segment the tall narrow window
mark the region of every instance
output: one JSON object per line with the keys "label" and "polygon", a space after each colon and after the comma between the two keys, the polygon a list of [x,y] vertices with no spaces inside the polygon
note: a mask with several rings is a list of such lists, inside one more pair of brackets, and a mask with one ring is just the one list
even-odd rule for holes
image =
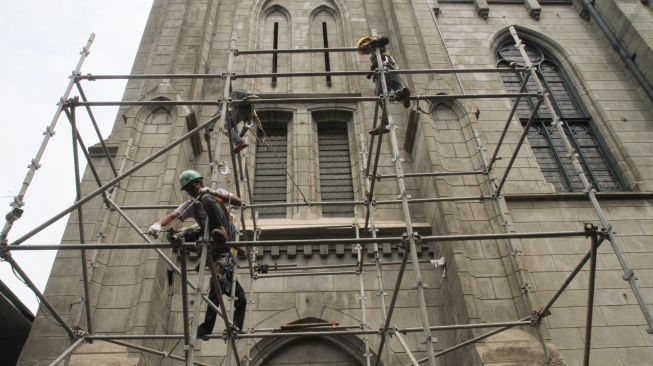
{"label": "tall narrow window", "polygon": [[[276,50],[278,49],[279,24],[278,22],[274,22],[273,37],[273,49]],[[273,53],[272,58],[272,73],[276,74],[277,72],[278,53]],[[272,87],[276,87],[277,81],[277,77],[273,75],[272,80]]]}
{"label": "tall narrow window", "polygon": [[[342,38],[339,32],[336,10],[322,6],[314,10],[313,14],[311,15],[310,44],[312,48],[322,48],[327,49],[339,47],[342,43]],[[328,72],[342,70],[344,69],[344,58],[328,52],[324,52],[322,57],[312,57],[311,61],[312,65],[312,70],[318,72]],[[311,82],[316,92],[323,92],[344,91],[345,87],[344,78],[329,76],[322,78],[314,78]]]}
{"label": "tall narrow window", "polygon": [[[270,203],[287,202],[287,139],[289,114],[281,113],[261,112],[261,119],[266,123],[256,132],[259,139],[256,148],[254,176],[254,203]],[[286,217],[286,207],[268,207],[258,209],[259,217],[265,218]]]}
{"label": "tall narrow window", "polygon": [[[327,24],[326,22],[322,22],[323,45],[323,48],[327,49],[329,48],[328,37]],[[329,52],[324,52],[325,71],[330,73],[331,69],[330,64],[330,59]],[[328,87],[332,86],[331,76],[327,74],[326,78],[326,82]]]}
{"label": "tall narrow window", "polygon": [[[278,5],[273,5],[263,11],[263,17],[260,29],[258,33],[258,44],[257,48],[272,50],[277,50],[290,48],[290,40],[291,28],[290,15],[285,8]],[[288,54],[282,53],[268,53],[255,56],[257,72],[272,74],[268,83],[259,83],[256,90],[260,93],[273,92],[289,92],[288,78],[278,78],[277,74],[281,73],[288,72],[291,64]]]}
{"label": "tall narrow window", "polygon": [[[340,118],[340,113],[322,113],[315,118],[318,122],[319,170],[321,201],[353,201],[354,197],[347,122]],[[322,209],[322,215],[326,217],[353,216],[353,205],[342,205],[332,206],[324,205]]]}
{"label": "tall narrow window", "polygon": [[[600,191],[612,191],[623,190],[623,185],[620,181],[599,136],[593,127],[591,118],[584,110],[573,89],[569,84],[556,61],[539,48],[531,44],[526,44],[526,53],[537,68],[538,77],[549,94],[555,111],[564,123],[564,131],[578,155],[583,171],[594,188]],[[553,185],[557,191],[582,191],[584,188],[577,172],[571,162],[569,154],[557,129],[551,126],[552,116],[546,108],[542,107],[536,112],[534,122],[528,133],[529,142],[546,180]],[[520,66],[524,66],[524,61],[512,42],[506,42],[497,50],[498,67],[507,67],[513,62]],[[518,106],[517,115],[525,126],[534,109],[535,101],[529,98],[523,98]],[[507,92],[519,92],[523,80],[521,74],[501,73]],[[529,80],[526,87],[526,92],[537,92],[535,80]]]}

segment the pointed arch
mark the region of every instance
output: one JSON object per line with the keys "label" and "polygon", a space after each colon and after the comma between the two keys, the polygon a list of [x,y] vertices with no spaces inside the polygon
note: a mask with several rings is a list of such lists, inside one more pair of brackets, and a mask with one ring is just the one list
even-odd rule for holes
{"label": "pointed arch", "polygon": [[[259,23],[262,31],[258,34],[258,49],[284,49],[291,48],[292,21],[290,12],[284,7],[275,3],[270,3],[262,10]],[[258,63],[257,67],[259,72],[288,72],[290,69],[289,65],[290,57],[286,54],[268,54],[257,56]],[[269,83],[266,80],[261,82],[263,90],[270,91],[287,92],[288,86],[288,79],[272,77]]]}
{"label": "pointed arch", "polygon": [[[364,343],[358,337],[351,335],[338,336],[288,337],[266,338],[258,342],[252,349],[250,365],[257,366],[267,364],[286,364],[290,360],[295,364],[307,364],[332,362],[341,364],[365,366]],[[324,320],[310,317],[291,322],[290,324],[297,324],[325,322]],[[383,364],[379,359],[379,365]]]}
{"label": "pointed arch", "polygon": [[[624,187],[616,171],[616,166],[608,153],[604,142],[592,120],[568,75],[558,58],[546,47],[532,37],[531,32],[524,32],[523,42],[527,54],[536,68],[536,74],[548,95],[556,115],[563,121],[563,129],[573,148],[578,155],[583,171],[595,189],[601,191],[622,191]],[[584,187],[573,164],[557,128],[550,125],[554,118],[547,108],[541,108],[534,113],[535,120],[528,132],[528,140],[547,182],[551,183],[557,191],[583,191]],[[508,67],[512,62],[522,66],[524,62],[511,37],[505,35],[497,39],[495,51],[495,59],[498,67]],[[516,71],[515,73],[502,73],[501,77],[507,92],[519,92],[524,76]],[[534,110],[535,101],[531,98],[523,98],[518,105],[517,116],[524,126]],[[526,86],[526,92],[538,92],[536,80],[529,80]]]}

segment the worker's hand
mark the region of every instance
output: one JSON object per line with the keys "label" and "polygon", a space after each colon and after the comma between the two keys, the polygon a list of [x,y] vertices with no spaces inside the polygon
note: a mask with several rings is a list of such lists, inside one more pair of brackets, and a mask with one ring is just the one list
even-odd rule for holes
{"label": "worker's hand", "polygon": [[202,187],[199,191],[200,196],[201,195],[206,194],[211,194],[214,192],[208,187]]}
{"label": "worker's hand", "polygon": [[148,231],[148,234],[156,239],[162,229],[162,228],[161,224],[157,221],[151,225]]}

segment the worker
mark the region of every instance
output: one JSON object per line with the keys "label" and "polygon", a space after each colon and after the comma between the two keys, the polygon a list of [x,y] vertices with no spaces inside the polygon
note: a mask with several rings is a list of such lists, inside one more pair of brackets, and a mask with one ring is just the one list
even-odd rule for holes
{"label": "worker", "polygon": [[[165,226],[177,219],[182,220],[193,218],[200,228],[184,232],[183,236],[186,241],[198,240],[204,231],[204,226],[208,219],[208,228],[212,242],[210,254],[214,260],[218,274],[218,279],[211,278],[209,298],[214,304],[218,302],[217,294],[214,290],[214,280],[218,283],[222,292],[231,295],[231,282],[234,276],[223,266],[224,258],[229,259],[229,250],[224,243],[235,239],[236,231],[229,209],[230,205],[241,206],[242,202],[240,198],[223,189],[214,190],[204,186],[202,174],[194,170],[185,170],[179,177],[181,190],[187,192],[192,199],[187,200],[180,205],[172,212],[167,214],[151,225],[148,233],[156,238]],[[235,309],[233,322],[236,332],[243,329],[246,306],[246,299],[245,294],[240,284],[236,281],[236,290]],[[199,327],[197,331],[197,337],[203,339],[213,331],[217,313],[209,306],[205,316],[205,320]],[[237,248],[240,252],[244,252],[241,248]]]}
{"label": "worker", "polygon": [[[251,103],[243,103],[235,106],[232,110],[230,115],[225,124],[225,129],[229,131],[234,148],[234,152],[237,153],[245,149],[248,145],[242,139],[246,131],[246,125],[239,134],[237,130],[237,126],[240,122],[244,122],[247,125],[251,124],[250,122],[254,117],[254,110]],[[237,100],[248,101],[260,98],[256,95],[251,93],[247,90],[243,89],[234,89],[231,93],[231,100]]]}
{"label": "worker", "polygon": [[[386,47],[389,42],[388,38],[384,36],[370,36],[362,37],[357,43],[358,53],[362,55],[370,54],[371,70],[376,72],[372,74],[368,74],[367,79],[371,78],[377,82],[379,67],[375,50],[378,48],[381,54],[382,66],[386,66],[388,70],[397,70],[398,68],[394,59],[387,50]],[[395,93],[391,97],[393,101],[402,101],[405,108],[410,108],[410,101],[408,98],[411,94],[409,89],[404,86],[398,74],[392,73],[386,73],[385,78],[388,91]],[[377,94],[383,94],[383,89],[381,84],[377,83]]]}

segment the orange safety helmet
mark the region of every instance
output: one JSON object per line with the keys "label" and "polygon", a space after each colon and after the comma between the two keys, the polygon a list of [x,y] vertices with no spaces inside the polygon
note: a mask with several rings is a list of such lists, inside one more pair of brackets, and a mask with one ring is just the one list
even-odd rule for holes
{"label": "orange safety helmet", "polygon": [[369,54],[369,52],[363,49],[364,48],[362,47],[374,39],[373,38],[372,36],[367,36],[358,40],[357,44],[358,52],[359,55],[364,55]]}

